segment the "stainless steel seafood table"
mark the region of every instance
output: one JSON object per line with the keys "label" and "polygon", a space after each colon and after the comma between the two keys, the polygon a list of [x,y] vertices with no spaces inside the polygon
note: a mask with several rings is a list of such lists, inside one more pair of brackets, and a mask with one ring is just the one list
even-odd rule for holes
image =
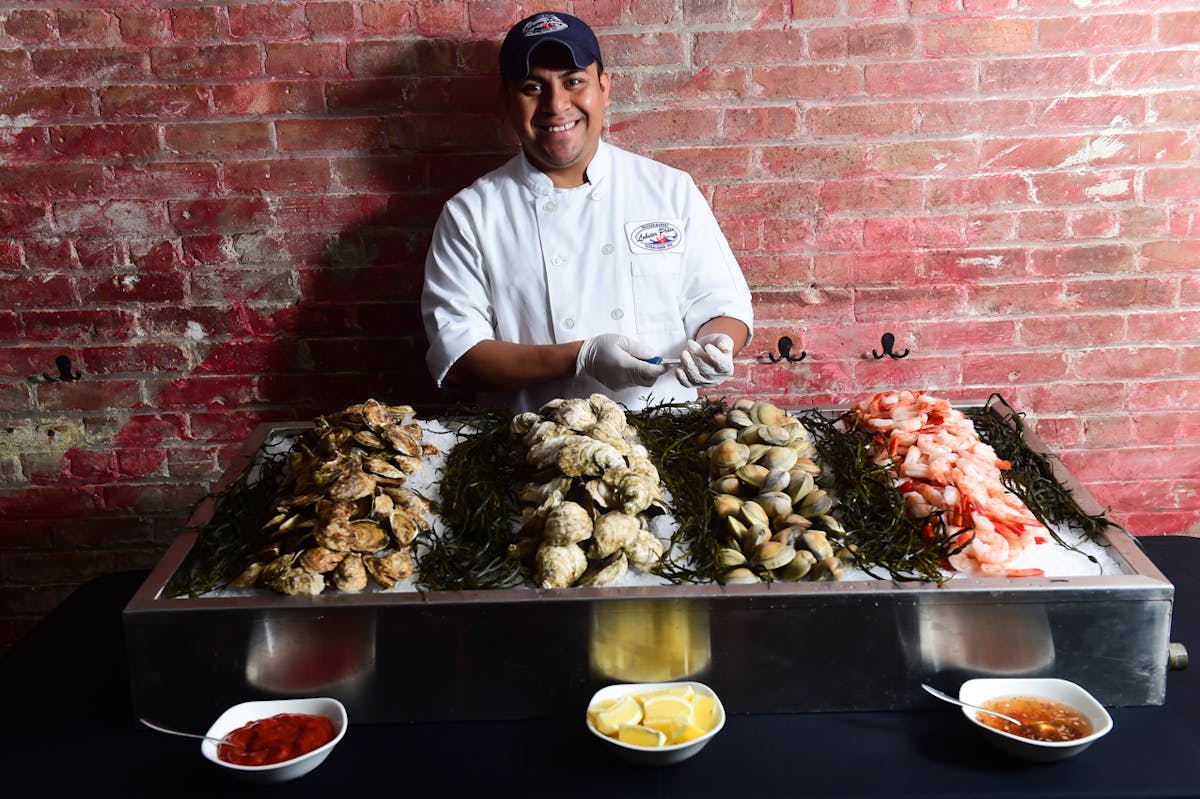
{"label": "stainless steel seafood table", "polygon": [[[503,792],[524,797],[687,797],[849,797],[903,799],[995,799],[1200,798],[1194,763],[1200,748],[1200,670],[1169,671],[1164,705],[1112,708],[1114,731],[1076,758],[1051,765],[1011,760],[979,739],[958,710],[927,696],[921,708],[908,711],[749,714],[732,704],[729,723],[703,751],[686,763],[664,768],[637,767],[617,760],[585,730],[582,703],[569,718],[491,722],[364,724],[352,715],[349,733],[325,763],[308,776],[274,791],[298,798],[377,794],[388,790],[423,796],[485,796]],[[200,756],[198,742],[154,733],[135,722],[122,641],[122,609],[146,578],[145,571],[99,577],[76,592],[0,661],[0,682],[8,687],[0,725],[6,795],[93,795],[207,797],[272,793],[270,788],[236,783]],[[1177,587],[1173,639],[1192,646],[1200,636],[1200,538],[1164,537],[1145,540],[1147,552]],[[763,672],[753,675],[758,682],[805,676]],[[423,689],[419,683],[407,687],[414,695]],[[954,690],[949,679],[938,685]]]}
{"label": "stainless steel seafood table", "polygon": [[[757,714],[907,709],[928,705],[917,684],[923,680],[955,685],[961,677],[989,675],[1052,675],[1081,682],[1109,706],[1159,705],[1164,701],[1174,588],[1133,539],[1119,533],[1108,540],[1121,574],[1013,579],[956,577],[943,586],[882,580],[748,585],[692,585],[457,592],[388,592],[352,595],[165,598],[162,590],[196,538],[191,532],[178,539],[127,605],[124,620],[135,712],[183,728],[204,726],[228,704],[254,698],[322,694],[341,698],[356,722],[413,722],[576,717],[590,693],[605,683],[687,678],[705,681],[737,712]],[[240,474],[277,426],[259,428],[229,475]],[[1099,512],[1094,499],[1052,458],[1085,512]],[[201,525],[213,508],[201,507],[194,522]],[[1044,446],[1026,434],[1030,447],[1044,452]]]}

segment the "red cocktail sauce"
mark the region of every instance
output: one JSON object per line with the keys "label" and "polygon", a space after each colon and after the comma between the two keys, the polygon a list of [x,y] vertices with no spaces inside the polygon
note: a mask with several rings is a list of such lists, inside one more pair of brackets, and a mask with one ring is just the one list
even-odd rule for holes
{"label": "red cocktail sauce", "polygon": [[272,765],[295,758],[312,751],[334,739],[335,733],[333,722],[324,716],[305,714],[280,714],[250,722],[227,735],[226,740],[235,746],[223,744],[218,747],[218,758],[235,765],[252,766]]}

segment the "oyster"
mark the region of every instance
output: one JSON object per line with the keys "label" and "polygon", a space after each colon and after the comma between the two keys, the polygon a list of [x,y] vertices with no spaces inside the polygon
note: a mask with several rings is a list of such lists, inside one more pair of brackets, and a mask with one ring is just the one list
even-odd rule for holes
{"label": "oyster", "polygon": [[583,575],[587,568],[587,557],[578,545],[571,544],[566,546],[544,545],[538,548],[536,555],[536,578],[539,586],[544,589],[563,588],[571,586]]}
{"label": "oyster", "polygon": [[550,545],[564,546],[584,541],[593,536],[593,525],[591,517],[583,507],[574,502],[564,501],[553,507],[546,516],[542,534],[544,542]]}
{"label": "oyster", "polygon": [[335,589],[348,592],[357,592],[365,588],[367,584],[367,573],[361,555],[354,553],[347,555],[336,567],[327,579]]}
{"label": "oyster", "polygon": [[640,529],[638,521],[634,516],[620,511],[610,511],[599,517],[595,522],[592,533],[592,542],[589,554],[592,559],[602,559],[632,544],[635,540]]}
{"label": "oyster", "polygon": [[412,556],[408,551],[398,550],[379,556],[368,555],[363,557],[363,561],[366,571],[380,585],[386,589],[392,588],[397,582],[410,576],[414,569],[414,561]]}

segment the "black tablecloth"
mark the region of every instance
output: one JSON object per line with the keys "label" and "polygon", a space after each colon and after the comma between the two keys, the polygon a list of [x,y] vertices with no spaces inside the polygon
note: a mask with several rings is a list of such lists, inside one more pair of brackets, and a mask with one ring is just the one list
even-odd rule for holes
{"label": "black tablecloth", "polygon": [[[67,796],[89,791],[130,796],[222,796],[246,792],[303,797],[393,796],[666,797],[968,797],[1200,797],[1200,668],[1169,672],[1164,706],[1110,709],[1115,729],[1078,757],[1050,765],[1016,761],[982,742],[954,708],[914,711],[731,716],[724,729],[696,758],[663,769],[633,766],[616,759],[588,734],[582,720],[424,724],[353,725],[324,765],[302,779],[274,787],[238,783],[199,754],[199,742],[155,733],[138,725],[132,716],[120,613],[147,573],[130,571],[97,579],[80,588],[0,661],[4,724],[0,726],[0,791],[6,796]],[[1165,537],[1142,539],[1149,557],[1176,587],[1171,640],[1200,651],[1200,538]]]}

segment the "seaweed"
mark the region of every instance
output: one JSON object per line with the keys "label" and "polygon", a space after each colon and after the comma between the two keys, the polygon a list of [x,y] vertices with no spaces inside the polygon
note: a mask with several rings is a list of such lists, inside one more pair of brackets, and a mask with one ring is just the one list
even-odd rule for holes
{"label": "seaweed", "polygon": [[702,399],[694,402],[680,403],[663,402],[627,413],[627,422],[637,433],[659,472],[660,479],[670,496],[670,507],[677,526],[666,553],[652,572],[674,583],[715,581],[719,572],[716,557],[719,546],[711,491],[708,487],[706,468],[700,449],[699,435],[710,428],[716,415],[726,410],[725,402],[718,400]]}
{"label": "seaweed", "polygon": [[528,471],[513,452],[510,429],[512,414],[504,409],[468,409],[458,410],[447,424],[457,433],[458,441],[447,454],[440,481],[441,499],[436,509],[439,519],[426,536],[427,549],[417,554],[417,588],[424,590],[462,590],[514,587],[526,579],[519,559],[510,554],[510,545],[514,543],[513,520],[521,515],[515,488]]}
{"label": "seaweed", "polygon": [[[1002,472],[1002,478],[1007,488],[1019,497],[1050,533],[1057,544],[1078,552],[1077,545],[1063,540],[1055,528],[1061,526],[1075,531],[1084,539],[1097,543],[1105,543],[1105,531],[1112,528],[1130,535],[1125,528],[1102,513],[1088,514],[1080,508],[1070,489],[1056,478],[1054,466],[1048,457],[1032,449],[1026,440],[1023,414],[1017,412],[998,394],[992,394],[982,408],[964,410],[965,415],[970,418],[982,440],[994,449],[998,457],[1009,462],[1010,468]],[[1001,404],[1006,412],[995,410]]]}
{"label": "seaweed", "polygon": [[219,491],[210,493],[201,499],[192,510],[193,514],[204,502],[215,502],[213,516],[199,531],[195,542],[164,588],[167,597],[197,596],[227,587],[251,561],[253,552],[262,544],[261,528],[270,516],[276,490],[287,470],[290,447],[277,446],[292,439],[281,437],[275,441],[269,441],[260,449],[251,465]]}
{"label": "seaweed", "polygon": [[906,516],[902,494],[893,487],[891,462],[877,464],[870,454],[875,435],[861,426],[852,412],[832,417],[818,410],[795,412],[811,433],[823,470],[822,480],[828,484],[837,501],[832,512],[845,530],[844,534],[830,536],[853,552],[855,565],[878,580],[884,572],[894,581],[922,581],[942,583],[947,579],[941,567],[951,545],[938,512],[922,519]]}

